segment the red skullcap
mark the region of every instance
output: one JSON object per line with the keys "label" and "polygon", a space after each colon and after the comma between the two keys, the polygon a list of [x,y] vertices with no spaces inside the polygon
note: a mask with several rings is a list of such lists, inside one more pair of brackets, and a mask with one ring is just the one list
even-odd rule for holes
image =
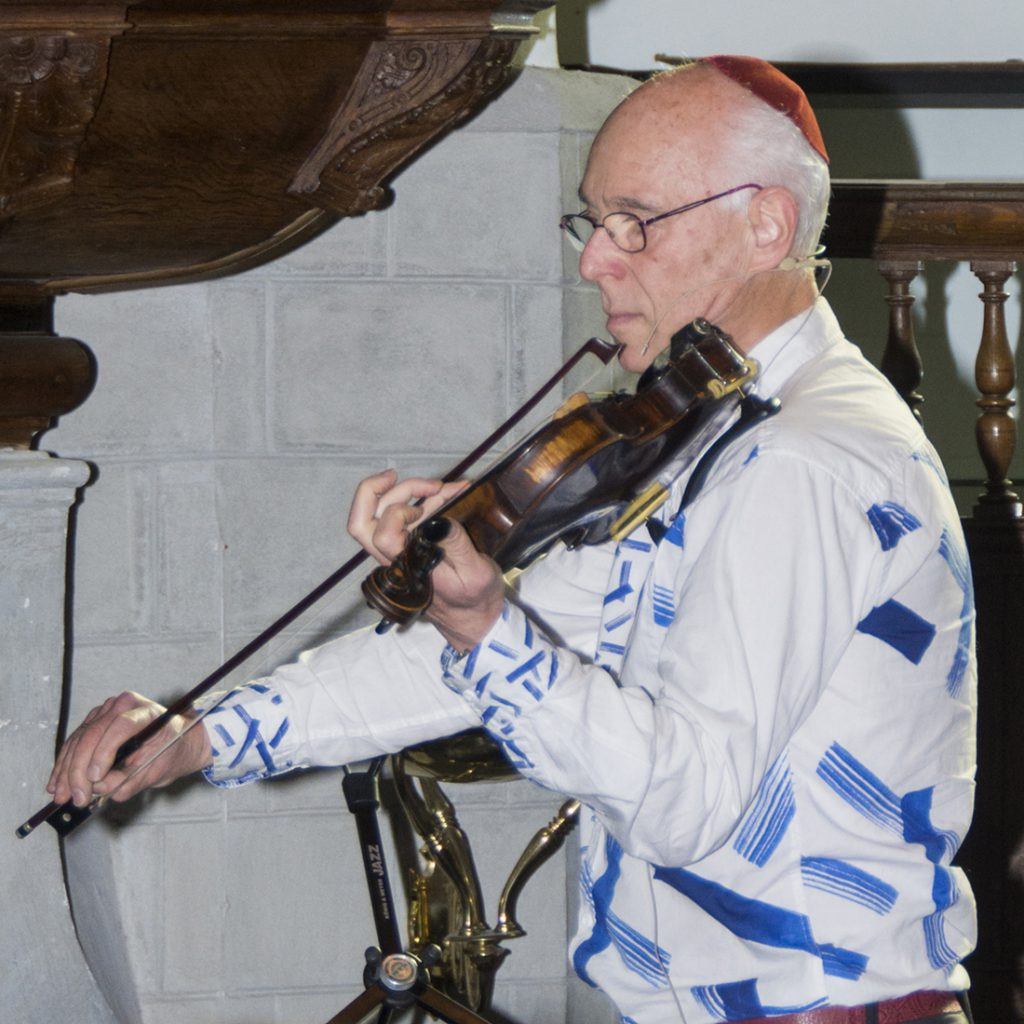
{"label": "red skullcap", "polygon": [[730,79],[748,90],[771,107],[786,115],[799,129],[813,149],[828,163],[828,156],[816,118],[804,92],[798,85],[772,65],[761,59],[746,56],[716,55],[700,59],[698,63],[709,64]]}

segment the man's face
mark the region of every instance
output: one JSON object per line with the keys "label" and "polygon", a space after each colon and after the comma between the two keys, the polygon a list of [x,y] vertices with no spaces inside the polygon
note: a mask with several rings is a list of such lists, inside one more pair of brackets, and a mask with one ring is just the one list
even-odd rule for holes
{"label": "man's face", "polygon": [[[595,231],[580,257],[580,275],[599,287],[610,334],[625,347],[619,358],[626,370],[643,371],[682,325],[701,315],[716,323],[736,293],[744,262],[740,239],[743,215],[727,205],[713,203],[648,226],[646,248],[637,254],[621,251],[602,228]],[[682,105],[667,94],[649,102],[639,94],[611,116],[594,143],[580,190],[587,214],[598,221],[613,211],[629,212],[644,220],[739,183],[712,179],[713,102],[703,109],[688,100]]]}

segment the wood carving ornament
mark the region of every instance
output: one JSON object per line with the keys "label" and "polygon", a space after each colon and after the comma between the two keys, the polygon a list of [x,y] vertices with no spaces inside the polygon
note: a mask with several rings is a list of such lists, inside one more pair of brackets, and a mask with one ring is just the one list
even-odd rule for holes
{"label": "wood carving ornament", "polygon": [[289,186],[289,191],[343,216],[382,207],[389,194],[379,183],[435,135],[467,114],[509,80],[508,60],[519,39],[490,38],[448,41],[424,40],[385,40],[372,44],[377,53],[369,56],[330,125]]}
{"label": "wood carving ornament", "polygon": [[94,116],[106,77],[110,37],[52,35],[0,37],[0,218],[8,218],[17,213],[58,200],[71,191],[77,157],[88,125]]}

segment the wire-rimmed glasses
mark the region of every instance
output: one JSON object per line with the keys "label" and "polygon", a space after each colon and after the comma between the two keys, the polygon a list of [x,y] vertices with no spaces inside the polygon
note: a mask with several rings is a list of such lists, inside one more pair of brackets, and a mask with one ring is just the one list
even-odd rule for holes
{"label": "wire-rimmed glasses", "polygon": [[598,227],[604,228],[615,245],[624,252],[635,253],[642,251],[647,245],[646,228],[654,223],[699,207],[719,199],[747,189],[761,190],[762,186],[755,183],[745,183],[708,197],[703,198],[646,219],[642,219],[629,212],[611,212],[598,222],[584,212],[562,216],[559,225],[575,248],[581,252]]}

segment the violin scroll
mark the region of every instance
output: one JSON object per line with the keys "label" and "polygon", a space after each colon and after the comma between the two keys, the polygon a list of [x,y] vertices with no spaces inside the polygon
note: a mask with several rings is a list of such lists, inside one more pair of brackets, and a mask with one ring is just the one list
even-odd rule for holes
{"label": "violin scroll", "polygon": [[403,625],[413,620],[431,604],[433,597],[431,573],[444,555],[438,544],[450,533],[451,521],[436,515],[414,531],[406,548],[387,566],[381,566],[363,580],[362,591],[367,603],[380,614],[387,623]]}

